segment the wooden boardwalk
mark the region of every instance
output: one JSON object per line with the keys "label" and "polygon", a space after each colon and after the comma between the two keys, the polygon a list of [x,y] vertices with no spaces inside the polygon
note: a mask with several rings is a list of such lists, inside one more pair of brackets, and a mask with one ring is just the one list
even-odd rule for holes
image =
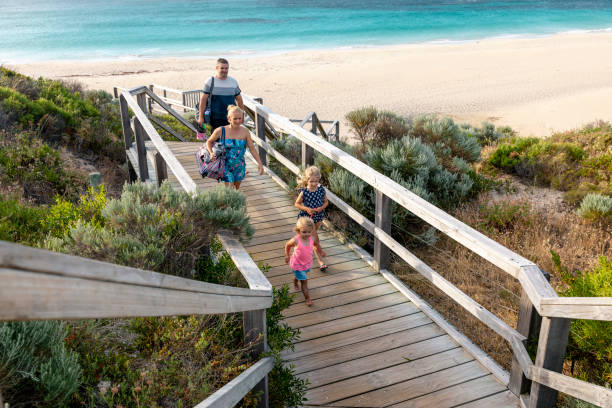
{"label": "wooden boardwalk", "polygon": [[[348,247],[328,233],[321,232],[320,237],[329,269],[324,273],[315,267],[308,276],[314,307],[306,307],[302,294],[298,293],[291,307],[285,311],[286,323],[301,330],[301,338],[295,345],[295,351],[284,353],[284,359],[294,365],[299,376],[309,381],[306,407],[492,407],[499,408],[520,406],[517,398],[466,350]],[[284,243],[292,237],[297,211],[288,193],[267,175],[259,176],[255,165],[248,161],[248,174],[240,189],[247,197],[249,216],[257,232],[245,246],[255,261],[271,265],[266,277],[276,287],[291,283],[292,275],[284,260]],[[195,162],[194,153],[199,143],[166,142],[169,147],[200,188],[210,188],[218,183],[200,177]],[[180,188],[174,176],[169,172],[169,181]]]}

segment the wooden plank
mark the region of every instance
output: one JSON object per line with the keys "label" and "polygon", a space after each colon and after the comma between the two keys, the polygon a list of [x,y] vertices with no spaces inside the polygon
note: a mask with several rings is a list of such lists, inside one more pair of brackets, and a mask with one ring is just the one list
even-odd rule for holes
{"label": "wooden plank", "polygon": [[296,236],[296,232],[286,229],[288,228],[281,228],[283,232],[268,234],[270,235],[258,236],[256,237],[254,236],[249,240],[245,246],[247,248],[253,246],[275,242],[281,242],[284,244],[290,239]]}
{"label": "wooden plank", "polygon": [[[276,240],[271,242],[253,245],[249,244],[247,247],[250,253],[257,253],[272,250],[280,250],[284,251],[286,240]],[[322,232],[318,235],[322,243],[332,240],[337,240],[328,233]],[[295,232],[293,232],[293,236],[295,236]]]}
{"label": "wooden plank", "polygon": [[[366,277],[335,283],[331,285],[310,289],[310,293],[311,299],[316,300],[316,299],[328,297],[356,290],[374,286],[386,283],[385,279],[376,274],[375,274]],[[296,297],[293,302],[293,304],[298,304],[304,301],[301,297]]]}
{"label": "wooden plank", "polygon": [[138,269],[50,251],[11,243],[4,241],[0,241],[0,267],[37,272],[50,273],[55,275],[125,284],[146,286],[203,293],[211,293],[225,295],[262,296],[269,297],[269,290],[254,290],[207,283],[160,273]]}
{"label": "wooden plank", "polygon": [[467,311],[498,334],[508,342],[515,337],[522,341],[526,338],[520,334],[501,319],[489,311],[454,285],[435,271],[411,252],[401,245],[388,234],[376,226],[375,231],[375,236],[388,247],[393,249],[393,251],[430,282],[436,287],[442,291],[456,302]]}
{"label": "wooden plank", "polygon": [[337,333],[355,329],[361,327],[410,315],[418,312],[418,309],[408,302],[391,306],[358,314],[321,323],[301,328],[300,340],[294,344],[301,342],[306,341],[331,335]]}
{"label": "wooden plank", "polygon": [[290,361],[295,365],[295,370],[296,374],[300,374],[336,365],[341,365],[346,362],[380,353],[380,352],[393,349],[411,344],[430,340],[444,335],[443,331],[435,324],[430,323],[390,333],[383,333],[379,336],[360,342],[352,343],[346,346],[323,351]]}
{"label": "wooden plank", "polygon": [[497,362],[490,357],[474,344],[464,335],[457,330],[453,325],[448,322],[426,302],[410,289],[393,274],[386,270],[381,270],[381,275],[409,299],[424,313],[443,329],[478,361],[489,370],[504,384],[508,384],[509,380],[509,375]]}
{"label": "wooden plank", "polygon": [[420,342],[416,342],[391,349],[371,348],[378,353],[315,370],[299,375],[300,378],[307,379],[310,383],[308,388],[316,388],[328,384],[365,374],[374,372],[411,361],[414,361],[443,352],[458,348],[460,346],[447,336],[440,336]]}
{"label": "wooden plank", "polygon": [[[357,260],[355,254],[347,248],[347,251],[339,254],[331,255],[328,254],[328,256],[324,258],[324,262],[329,266],[333,266],[337,264],[344,263]],[[289,271],[284,263],[283,265],[270,268],[265,274],[268,279],[278,275],[284,275]],[[362,260],[358,260],[360,264],[359,268],[367,265]],[[340,267],[336,269],[333,269],[337,271],[342,270],[349,270],[345,267]],[[314,269],[313,270],[317,268],[317,266],[313,265]]]}
{"label": "wooden plank", "polygon": [[[481,367],[468,366],[464,364],[474,360],[460,348],[456,348],[414,361],[409,361],[387,368],[354,377],[331,384],[309,390],[307,396],[309,403],[314,404],[325,404],[356,407],[381,407],[406,399],[404,393],[399,391],[398,387],[391,392],[385,389],[387,387],[449,368],[454,367],[456,372],[447,376],[453,378],[469,378],[473,371],[477,371],[481,375],[485,374]],[[448,383],[448,379],[438,382],[428,377],[427,383],[430,387],[434,384],[439,385]],[[405,386],[401,388],[408,391]]]}
{"label": "wooden plank", "polygon": [[[284,260],[284,249],[273,249],[275,250],[264,251],[255,253],[251,253],[252,258],[256,261],[260,261],[279,257],[277,256],[282,255]],[[340,242],[333,238],[329,239],[323,240],[320,243],[323,249],[327,252],[327,248],[338,247],[342,247],[343,246]]]}
{"label": "wooden plank", "polygon": [[[349,248],[341,244],[331,247],[323,247],[328,257],[337,256],[335,255],[350,253],[351,251]],[[286,264],[284,260],[284,253],[280,253],[278,257],[266,259],[265,262],[267,264],[271,267],[277,268],[278,267],[285,266]]]}
{"label": "wooden plank", "polygon": [[284,215],[277,217],[273,219],[263,217],[259,219],[254,219],[250,218],[250,222],[256,229],[260,227],[260,225],[267,228],[281,226],[287,226],[288,229],[292,229],[296,224],[296,217],[293,213],[288,215]]}
{"label": "wooden plank", "polygon": [[323,311],[343,306],[351,303],[363,301],[399,292],[390,284],[383,284],[358,290],[321,299],[313,306],[306,306],[305,303],[295,303],[283,311],[283,315],[287,320],[292,317],[307,314],[311,314],[316,315],[319,311]]}
{"label": "wooden plank", "polygon": [[257,384],[271,371],[274,366],[274,357],[265,357],[235,378],[209,397],[195,406],[195,408],[233,407]]}
{"label": "wooden plank", "polygon": [[517,397],[509,391],[505,391],[500,393],[478,400],[472,402],[461,406],[463,408],[480,408],[484,407],[507,408],[519,408],[519,402]]}
{"label": "wooden plank", "polygon": [[241,274],[245,279],[250,289],[267,291],[272,292],[272,286],[268,280],[264,275],[259,268],[253,261],[242,245],[230,231],[219,231],[217,235],[232,260]]}
{"label": "wooden plank", "polygon": [[[608,388],[603,387],[583,381],[534,365],[535,366],[531,366],[530,376],[533,381],[572,396],[601,407],[612,407],[612,390]],[[530,401],[530,407],[532,406]]]}
{"label": "wooden plank", "polygon": [[0,289],[0,320],[80,319],[122,317],[228,313],[269,308],[272,304],[272,297],[214,294],[139,285],[128,285],[121,283],[47,274],[0,268],[0,278],[2,282]]}
{"label": "wooden plank", "polygon": [[[325,272],[322,272],[318,266],[314,265],[312,269],[307,276],[310,283],[313,279],[317,279],[325,277],[334,276],[343,272],[367,270],[371,270],[371,268],[361,261],[359,260],[330,265]],[[270,277],[268,276],[269,281],[274,285],[280,285],[284,283],[288,283],[293,281],[293,275],[289,267],[287,268],[285,273]],[[376,273],[373,269],[372,274]]]}
{"label": "wooden plank", "polygon": [[542,316],[551,317],[560,317],[576,319],[603,320],[608,321],[612,321],[612,297],[558,297],[554,298],[541,298],[539,312]]}
{"label": "wooden plank", "polygon": [[401,331],[431,323],[431,320],[421,313],[416,313],[396,319],[374,324],[368,326],[346,331],[328,336],[303,342],[296,344],[294,350],[282,353],[283,359],[294,360],[309,355],[336,348],[341,347],[360,342],[379,337],[383,335]]}
{"label": "wooden plank", "polygon": [[[349,281],[360,278],[368,276],[372,276],[378,274],[369,267],[366,268],[360,269],[347,272],[343,272],[332,276],[326,276],[318,278],[313,279],[309,279],[308,285],[309,289],[314,289],[325,286],[334,285],[344,281]],[[291,287],[290,293],[300,292]]]}
{"label": "wooden plank", "polygon": [[[367,407],[380,407],[401,402],[433,392],[439,389],[443,388],[484,376],[486,374],[478,364],[474,361],[456,365],[449,364],[449,368],[422,376],[409,378],[408,380],[396,383],[367,393],[342,400],[329,405],[336,406]],[[491,406],[485,405],[481,407],[489,407]],[[427,370],[424,367],[422,371]]]}
{"label": "wooden plank", "polygon": [[344,305],[317,311],[313,311],[310,313],[296,316],[284,319],[284,322],[295,328],[301,328],[355,315],[359,315],[366,312],[384,308],[402,303],[407,303],[406,298],[398,291],[393,293],[360,301],[356,301]]}
{"label": "wooden plank", "polygon": [[389,408],[428,408],[432,407],[441,408],[451,408],[466,403],[478,400],[506,390],[506,388],[501,384],[491,375],[478,378],[440,390],[435,391],[431,393],[393,405]]}

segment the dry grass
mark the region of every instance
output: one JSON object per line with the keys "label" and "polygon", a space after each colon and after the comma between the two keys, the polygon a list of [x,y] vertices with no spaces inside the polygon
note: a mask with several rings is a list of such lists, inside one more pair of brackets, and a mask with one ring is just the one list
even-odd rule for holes
{"label": "dry grass", "polygon": [[[487,235],[494,240],[539,265],[542,270],[551,273],[551,285],[558,290],[563,290],[563,283],[554,270],[550,250],[559,253],[563,264],[570,270],[587,270],[596,265],[597,257],[612,252],[612,231],[600,225],[586,223],[572,212],[557,212],[544,209],[534,210],[529,202],[501,199],[505,206],[513,206],[520,210],[505,217],[506,223],[491,223],[491,205],[484,196],[479,200],[469,203],[458,209],[454,216]],[[521,288],[517,280],[444,235],[435,245],[415,250],[416,255],[435,270],[463,291],[512,327],[516,327]],[[504,340],[461,308],[457,304],[402,262],[397,261],[392,264],[392,270],[463,333],[507,369],[510,365],[512,353]]]}

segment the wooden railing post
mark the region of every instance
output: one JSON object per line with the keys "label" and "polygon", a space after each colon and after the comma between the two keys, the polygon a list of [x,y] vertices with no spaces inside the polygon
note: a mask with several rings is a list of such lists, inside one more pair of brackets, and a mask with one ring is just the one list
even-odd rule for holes
{"label": "wooden railing post", "polygon": [[[303,142],[302,143],[302,168],[305,169],[310,166],[314,164],[314,149],[310,146]],[[316,119],[316,115],[314,113],[311,118],[312,123],[311,132],[316,135],[317,133]]]}
{"label": "wooden railing post", "polygon": [[[186,93],[184,92],[181,93],[182,99],[182,103],[183,107],[186,106]],[[186,108],[183,108],[183,112],[186,112],[187,111]]]}
{"label": "wooden railing post", "polygon": [[[539,338],[535,365],[556,372],[562,372],[564,360],[570,329],[571,319],[543,317]],[[549,408],[556,407],[558,391],[533,381],[531,387],[529,408]]]}
{"label": "wooden railing post", "polygon": [[336,142],[338,142],[340,141],[339,136],[339,128],[340,124],[339,121],[336,121],[335,124],[335,136]]}
{"label": "wooden railing post", "polygon": [[[266,311],[265,309],[256,310],[243,312],[243,328],[245,344],[253,343],[252,354],[252,358],[257,358],[266,350],[267,344]],[[268,375],[253,388],[254,393],[261,392],[261,397],[257,406],[259,408],[269,408],[268,381]]]}
{"label": "wooden railing post", "polygon": [[[152,113],[152,98],[148,98],[148,112],[149,114]],[[154,85],[149,85],[149,88],[153,94],[154,91]]]}
{"label": "wooden railing post", "polygon": [[155,152],[155,161],[156,173],[157,183],[160,187],[164,180],[168,178],[167,172],[167,168],[166,163],[162,156],[158,151],[156,154]]}
{"label": "wooden railing post", "polygon": [[147,158],[146,151],[145,141],[146,133],[140,122],[138,118],[134,118],[134,123],[136,138],[136,142],[138,163],[140,175],[140,180],[145,181],[149,178]]}
{"label": "wooden railing post", "polygon": [[[541,317],[537,312],[536,308],[532,304],[526,291],[522,290],[520,301],[519,312],[517,326],[517,331],[521,334],[526,337],[525,344],[537,344],[541,326]],[[513,355],[508,388],[517,396],[530,392],[531,382],[524,374],[516,357]],[[550,281],[550,274],[543,271],[542,272],[547,281]]]}
{"label": "wooden railing post", "polygon": [[[124,139],[124,143],[126,151],[130,149],[132,145],[133,141],[133,135],[131,125],[131,121],[129,115],[129,110],[124,96],[120,94],[120,110],[122,121],[122,126]],[[128,165],[128,170],[129,182],[131,183],[137,180],[136,172],[135,172],[131,162],[126,154],[126,162]]]}
{"label": "wooden railing post", "polygon": [[[266,139],[265,118],[258,112],[256,110],[255,124],[256,136],[263,141],[267,140]],[[264,166],[267,166],[267,155],[266,151],[263,147],[259,146],[258,151],[261,161]]]}
{"label": "wooden railing post", "polygon": [[[375,225],[384,231],[390,234],[391,232],[392,218],[392,200],[377,189],[376,194],[375,221]],[[377,238],[375,236],[374,245],[374,254],[375,266],[378,271],[388,268],[390,263],[390,249]]]}

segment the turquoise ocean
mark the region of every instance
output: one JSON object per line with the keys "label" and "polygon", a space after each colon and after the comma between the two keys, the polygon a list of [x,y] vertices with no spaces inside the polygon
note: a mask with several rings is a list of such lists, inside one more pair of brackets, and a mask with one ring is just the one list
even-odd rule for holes
{"label": "turquoise ocean", "polygon": [[536,37],[568,32],[612,31],[612,0],[539,1],[451,0],[146,0],[0,0],[0,64],[52,60],[80,60],[150,58],[173,56],[205,57],[222,55],[230,57],[245,56],[308,49],[364,47],[405,43],[437,43],[471,41],[487,38],[506,37]]}

